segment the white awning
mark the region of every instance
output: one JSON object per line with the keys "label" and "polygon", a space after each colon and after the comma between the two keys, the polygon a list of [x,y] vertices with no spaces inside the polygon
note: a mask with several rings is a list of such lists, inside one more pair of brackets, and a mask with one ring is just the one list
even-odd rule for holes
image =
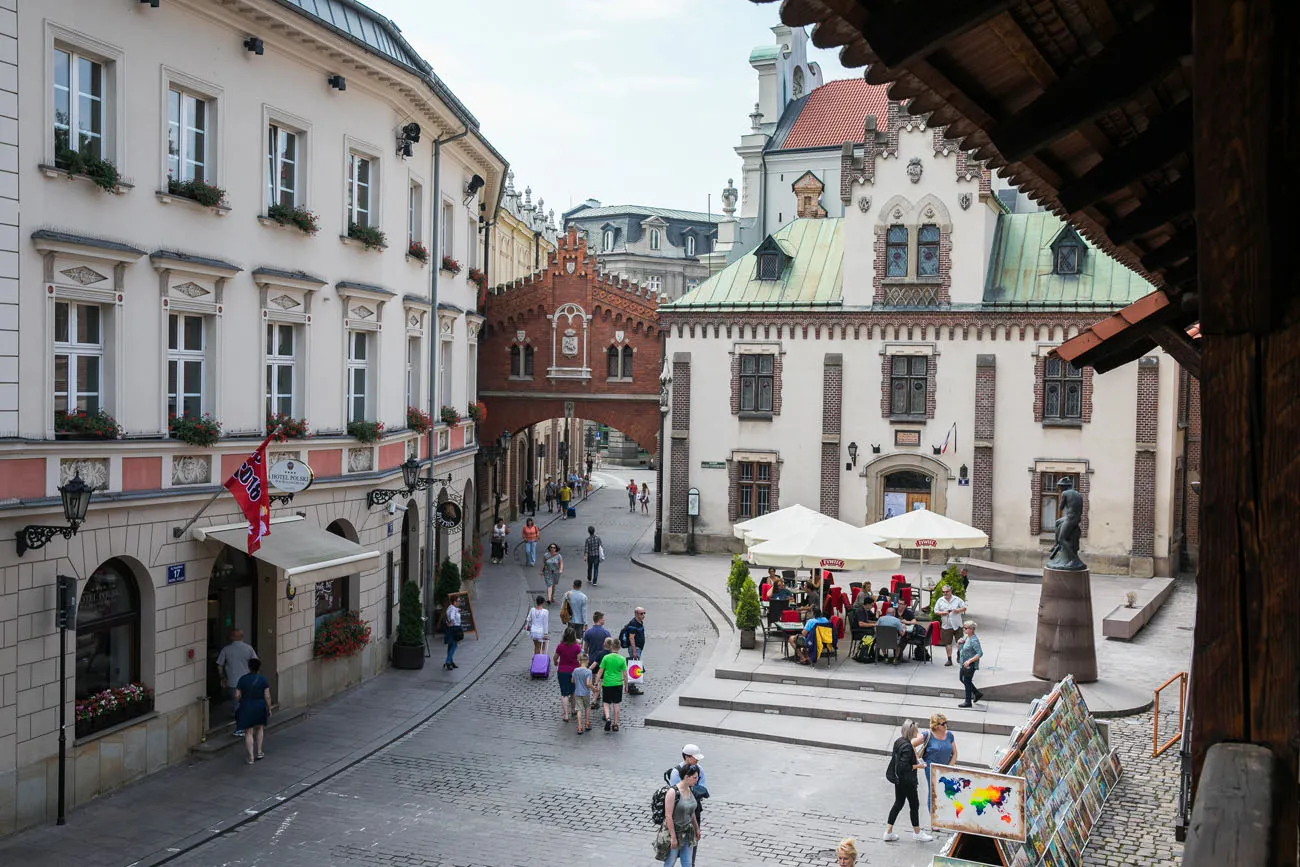
{"label": "white awning", "polygon": [[[370,564],[366,561],[379,559],[380,554],[318,527],[306,524],[301,516],[272,519],[269,534],[263,538],[260,548],[253,557],[274,566],[279,574],[298,589],[360,572]],[[193,536],[200,541],[216,541],[240,550],[246,550],[248,528],[246,523],[193,528]]]}

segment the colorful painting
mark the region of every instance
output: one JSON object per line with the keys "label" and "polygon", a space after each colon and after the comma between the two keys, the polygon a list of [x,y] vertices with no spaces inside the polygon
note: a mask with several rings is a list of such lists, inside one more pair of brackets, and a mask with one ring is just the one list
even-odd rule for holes
{"label": "colorful painting", "polygon": [[1024,778],[975,770],[968,768],[935,764],[931,766],[931,799],[930,810],[934,826],[954,831],[1022,842],[1026,840],[1025,805],[1026,782]]}

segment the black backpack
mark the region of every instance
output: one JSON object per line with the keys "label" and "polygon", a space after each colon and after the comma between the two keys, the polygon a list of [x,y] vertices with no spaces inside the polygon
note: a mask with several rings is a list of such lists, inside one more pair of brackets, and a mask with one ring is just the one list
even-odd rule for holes
{"label": "black backpack", "polygon": [[[667,791],[673,787],[670,781],[672,773],[675,769],[680,777],[684,772],[687,766],[684,762],[666,770],[663,775],[665,785],[655,792],[651,802],[652,820],[657,824],[662,825],[665,820],[665,799]],[[703,801],[709,797],[709,793],[705,787],[698,784],[691,788],[697,800],[696,815],[697,820],[701,820]]]}
{"label": "black backpack", "polygon": [[666,822],[665,809],[666,794],[672,787],[666,784],[656,790],[651,799],[651,815],[652,823],[656,826],[661,826]]}

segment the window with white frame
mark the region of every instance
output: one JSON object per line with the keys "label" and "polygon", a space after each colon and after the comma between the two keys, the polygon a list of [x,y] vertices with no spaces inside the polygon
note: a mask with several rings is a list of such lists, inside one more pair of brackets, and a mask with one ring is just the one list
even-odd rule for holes
{"label": "window with white frame", "polygon": [[408,245],[414,243],[422,241],[422,198],[423,192],[421,183],[411,182],[408,191]]}
{"label": "window with white frame", "polygon": [[269,323],[267,327],[266,350],[266,411],[268,416],[280,414],[293,417],[295,413],[295,370],[297,333],[294,324]]}
{"label": "window with white frame", "polygon": [[54,408],[56,413],[96,413],[103,409],[103,359],[104,355],[103,312],[99,305],[56,300],[54,314]]}
{"label": "window with white frame", "polygon": [[466,268],[477,268],[478,232],[477,221],[471,216],[467,222],[467,231]]}
{"label": "window with white frame", "polygon": [[477,378],[478,356],[478,344],[469,344],[468,348],[467,371],[467,406],[477,402]]}
{"label": "window with white frame", "polygon": [[406,363],[406,401],[408,407],[419,407],[418,380],[420,353],[420,339],[416,337],[408,337],[408,345]]}
{"label": "window with white frame", "polygon": [[106,70],[103,62],[83,55],[74,49],[56,46],[53,53],[53,105],[55,156],[55,164],[66,169],[70,151],[78,152],[84,157],[108,159],[110,154],[106,137],[108,115]]}
{"label": "window with white frame", "polygon": [[372,159],[352,151],[348,154],[347,169],[347,214],[349,223],[365,229],[374,225],[372,213]]}
{"label": "window with white frame", "polygon": [[453,372],[453,342],[448,340],[441,343],[440,352],[439,382],[440,386],[440,398],[442,406],[454,406],[453,397],[454,393]]}
{"label": "window with white frame", "polygon": [[614,249],[615,239],[615,232],[611,229],[606,229],[603,233],[602,247],[603,251],[608,252],[612,251]]}
{"label": "window with white frame", "polygon": [[347,335],[348,350],[347,371],[347,422],[366,421],[369,406],[370,378],[369,358],[370,354],[370,331],[348,330]]}
{"label": "window with white frame", "polygon": [[653,229],[650,231],[649,242],[650,249],[656,251],[660,249],[661,243],[661,232],[657,229]]}
{"label": "window with white frame", "polygon": [[645,280],[645,284],[648,289],[653,290],[657,292],[662,291],[663,279],[661,275],[648,275]]}
{"label": "window with white frame", "polygon": [[195,181],[212,183],[214,175],[210,166],[209,130],[211,123],[211,105],[209,100],[173,84],[168,91],[168,177],[179,182]]}
{"label": "window with white frame", "polygon": [[268,207],[277,205],[293,209],[303,203],[302,186],[300,182],[301,146],[302,133],[271,123],[268,128],[267,154],[268,158]]}
{"label": "window with white frame", "polygon": [[182,417],[200,417],[204,411],[204,398],[206,335],[205,316],[193,314],[170,313],[168,319],[168,350],[167,395],[169,416]]}
{"label": "window with white frame", "polygon": [[689,257],[694,257],[696,254],[696,238],[692,235],[687,235],[685,239],[685,255]]}
{"label": "window with white frame", "polygon": [[454,211],[452,203],[444,202],[442,206],[441,235],[441,248],[440,255],[455,258],[453,245],[454,239],[454,228],[452,223]]}

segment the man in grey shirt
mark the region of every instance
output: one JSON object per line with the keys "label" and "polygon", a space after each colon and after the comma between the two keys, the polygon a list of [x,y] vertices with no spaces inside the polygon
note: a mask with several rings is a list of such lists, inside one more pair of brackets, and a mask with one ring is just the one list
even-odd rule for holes
{"label": "man in grey shirt", "polygon": [[587,626],[588,604],[589,600],[586,594],[580,591],[583,581],[579,578],[573,581],[573,589],[567,593],[571,617],[568,627],[573,628],[580,641],[584,635]]}
{"label": "man in grey shirt", "polygon": [[[219,653],[216,663],[221,673],[228,696],[233,699],[236,685],[241,677],[249,673],[248,660],[259,658],[254,648],[243,641],[242,629],[233,629],[230,635],[230,642]],[[238,729],[232,734],[243,737],[244,732]]]}

